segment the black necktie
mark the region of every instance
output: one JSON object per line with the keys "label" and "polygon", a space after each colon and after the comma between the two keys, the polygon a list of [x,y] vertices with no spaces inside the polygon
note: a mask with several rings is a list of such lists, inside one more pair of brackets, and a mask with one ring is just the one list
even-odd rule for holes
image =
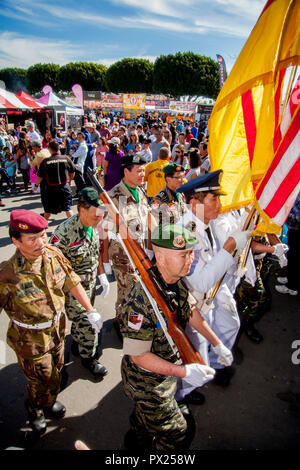
{"label": "black necktie", "polygon": [[210,227],[207,227],[205,230],[207,234],[212,248],[213,248],[213,238]]}

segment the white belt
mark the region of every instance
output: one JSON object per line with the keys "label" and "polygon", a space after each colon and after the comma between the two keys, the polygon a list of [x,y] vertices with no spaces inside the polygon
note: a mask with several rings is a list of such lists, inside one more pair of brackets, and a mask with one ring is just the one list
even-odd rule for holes
{"label": "white belt", "polygon": [[25,324],[13,319],[12,322],[21,327],[27,329],[31,329],[38,330],[45,329],[49,328],[55,324],[57,324],[60,318],[61,314],[61,312],[60,312],[53,318],[54,319],[47,322],[39,323],[38,323],[34,325]]}

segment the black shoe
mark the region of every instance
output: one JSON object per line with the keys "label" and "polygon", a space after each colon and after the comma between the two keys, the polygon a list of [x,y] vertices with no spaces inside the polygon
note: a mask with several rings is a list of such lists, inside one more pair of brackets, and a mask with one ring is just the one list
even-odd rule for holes
{"label": "black shoe", "polygon": [[143,451],[152,450],[152,447],[153,437],[149,436],[144,436],[140,435],[135,431],[131,429],[125,434],[124,439],[124,447],[129,450],[139,451],[137,450]]}
{"label": "black shoe", "polygon": [[256,343],[258,343],[262,342],[263,338],[263,337],[259,331],[251,324],[247,325],[247,323],[244,327],[244,331],[247,337],[252,341]]}
{"label": "black shoe", "polygon": [[65,416],[66,410],[65,406],[61,403],[57,401],[53,404],[53,406],[52,407],[48,407],[44,408],[45,415],[48,417],[61,418]]}
{"label": "black shoe", "polygon": [[216,375],[215,373],[214,383],[221,386],[226,387],[228,387],[230,384],[231,379],[235,373],[235,369],[231,366],[220,369],[216,369]]}
{"label": "black shoe", "polygon": [[47,425],[43,411],[35,409],[30,403],[27,399],[25,405],[26,409],[28,413],[28,418],[33,431],[39,435],[41,435],[45,433],[47,428]]}
{"label": "black shoe", "polygon": [[123,341],[123,339],[122,335],[120,331],[119,321],[115,318],[113,320],[113,325],[117,334],[118,338],[122,341]]}
{"label": "black shoe", "polygon": [[205,396],[200,392],[196,390],[193,390],[193,391],[184,397],[179,403],[191,404],[200,405],[204,404],[205,400]]}
{"label": "black shoe", "polygon": [[79,347],[77,342],[73,340],[72,339],[71,347],[71,351],[74,356],[79,356]]}
{"label": "black shoe", "polygon": [[89,370],[95,377],[103,377],[107,375],[108,371],[99,361],[94,358],[81,358],[81,362],[83,366]]}

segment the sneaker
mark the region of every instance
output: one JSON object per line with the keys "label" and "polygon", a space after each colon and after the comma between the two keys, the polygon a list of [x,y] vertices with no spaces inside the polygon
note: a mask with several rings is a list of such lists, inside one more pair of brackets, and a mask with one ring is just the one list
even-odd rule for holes
{"label": "sneaker", "polygon": [[294,296],[298,295],[298,291],[296,290],[289,289],[287,286],[283,285],[276,285],[275,287],[276,291],[277,291],[282,294],[288,294]]}
{"label": "sneaker", "polygon": [[286,277],[277,277],[277,281],[281,284],[286,284],[288,282],[288,278]]}

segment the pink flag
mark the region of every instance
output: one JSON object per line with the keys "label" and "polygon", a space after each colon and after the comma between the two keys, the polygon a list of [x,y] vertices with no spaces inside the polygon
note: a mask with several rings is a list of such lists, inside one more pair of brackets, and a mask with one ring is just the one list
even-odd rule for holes
{"label": "pink flag", "polygon": [[79,84],[75,84],[72,86],[72,90],[74,95],[77,99],[82,109],[84,107],[83,104],[83,92],[82,88]]}
{"label": "pink flag", "polygon": [[52,92],[53,90],[51,86],[49,85],[45,85],[42,90],[42,92],[46,95],[48,93]]}

